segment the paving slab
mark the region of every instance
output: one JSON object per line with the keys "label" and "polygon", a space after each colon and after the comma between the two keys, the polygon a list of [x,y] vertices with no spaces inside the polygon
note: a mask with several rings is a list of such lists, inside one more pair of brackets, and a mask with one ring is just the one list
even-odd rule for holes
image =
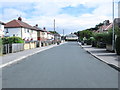
{"label": "paving slab", "polygon": [[80,42],[79,45],[81,45],[81,47],[83,48],[89,53],[100,60],[110,65],[112,65],[118,68],[120,68],[119,66],[120,60],[120,56],[115,53],[110,52],[108,51],[104,48],[97,48],[93,47],[90,45],[83,45],[82,46]]}

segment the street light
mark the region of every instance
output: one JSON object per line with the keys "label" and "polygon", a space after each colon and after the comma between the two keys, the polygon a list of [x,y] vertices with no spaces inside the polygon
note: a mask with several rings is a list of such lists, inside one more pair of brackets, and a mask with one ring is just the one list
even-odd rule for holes
{"label": "street light", "polygon": [[54,20],[54,45],[55,43],[55,18]]}
{"label": "street light", "polygon": [[112,39],[112,49],[114,52],[114,46],[115,44],[114,45],[115,41],[114,40],[115,36],[114,35],[115,33],[114,28],[115,30],[114,23],[114,0],[113,1],[113,26],[112,30],[113,28]]}

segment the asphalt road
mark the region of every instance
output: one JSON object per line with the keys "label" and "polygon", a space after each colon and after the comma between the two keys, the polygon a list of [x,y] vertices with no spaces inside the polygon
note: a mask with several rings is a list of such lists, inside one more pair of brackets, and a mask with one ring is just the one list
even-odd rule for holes
{"label": "asphalt road", "polygon": [[49,49],[34,55],[23,60],[16,64],[14,64],[8,67],[3,68],[2,73],[3,76],[2,81],[3,79],[2,84],[3,88],[117,88],[118,86],[118,73],[117,71],[106,64],[98,60],[89,54],[78,45],[77,42],[70,42],[60,46]]}

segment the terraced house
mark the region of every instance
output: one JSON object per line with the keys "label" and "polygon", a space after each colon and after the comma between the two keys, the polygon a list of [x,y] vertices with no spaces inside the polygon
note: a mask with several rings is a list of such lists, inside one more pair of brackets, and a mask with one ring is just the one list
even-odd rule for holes
{"label": "terraced house", "polygon": [[21,17],[19,17],[18,20],[13,20],[7,23],[6,22],[5,29],[5,35],[7,35],[11,37],[14,36],[21,37],[23,40],[28,41],[37,41],[37,33],[36,28],[35,28],[28,24],[24,22],[23,22]]}

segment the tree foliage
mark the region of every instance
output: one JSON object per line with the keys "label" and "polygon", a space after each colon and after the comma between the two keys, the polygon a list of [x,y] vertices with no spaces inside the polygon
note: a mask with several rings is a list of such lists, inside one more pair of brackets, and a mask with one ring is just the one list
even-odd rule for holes
{"label": "tree foliage", "polygon": [[84,31],[78,31],[77,33],[78,37],[82,40],[85,36],[88,40],[91,36],[92,38],[92,31],[86,30],[82,30]]}
{"label": "tree foliage", "polygon": [[53,34],[58,34],[58,32],[54,31],[48,31]]}

